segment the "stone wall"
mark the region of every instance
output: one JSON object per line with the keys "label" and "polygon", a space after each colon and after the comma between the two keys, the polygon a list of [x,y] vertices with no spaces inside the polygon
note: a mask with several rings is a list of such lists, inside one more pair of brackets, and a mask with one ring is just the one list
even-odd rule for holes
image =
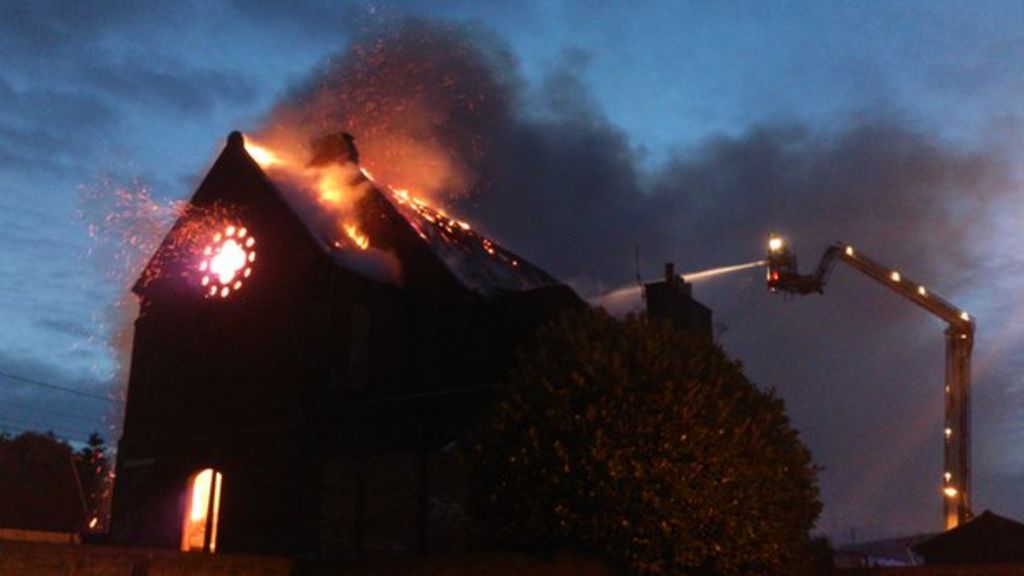
{"label": "stone wall", "polygon": [[0,573],[4,576],[241,576],[288,576],[291,571],[291,562],[283,558],[225,555],[211,555],[113,547],[0,541]]}
{"label": "stone wall", "polygon": [[866,568],[838,569],[834,571],[834,576],[1024,576],[1024,564],[992,564],[988,565],[936,566],[901,567],[887,568]]}

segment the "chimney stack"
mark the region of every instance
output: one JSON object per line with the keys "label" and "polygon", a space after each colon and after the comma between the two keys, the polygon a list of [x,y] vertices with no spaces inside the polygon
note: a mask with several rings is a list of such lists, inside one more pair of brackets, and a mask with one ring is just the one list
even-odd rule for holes
{"label": "chimney stack", "polygon": [[692,286],[677,274],[673,262],[667,262],[664,267],[665,277],[663,281],[644,284],[644,291],[647,308],[648,318],[668,320],[681,330],[710,340],[712,336],[711,310],[692,298]]}
{"label": "chimney stack", "polygon": [[359,154],[354,142],[355,138],[347,132],[338,132],[312,139],[310,145],[312,152],[312,157],[308,164],[310,166],[320,166],[332,163],[347,164],[345,163],[359,164]]}

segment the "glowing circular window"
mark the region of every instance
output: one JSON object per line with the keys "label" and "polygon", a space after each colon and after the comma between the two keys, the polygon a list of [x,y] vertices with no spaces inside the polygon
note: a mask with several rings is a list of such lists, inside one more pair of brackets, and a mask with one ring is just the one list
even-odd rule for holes
{"label": "glowing circular window", "polygon": [[246,228],[230,224],[214,233],[210,242],[205,246],[199,269],[202,274],[201,281],[205,296],[225,298],[242,287],[244,283],[251,275],[256,256],[255,247],[255,240]]}

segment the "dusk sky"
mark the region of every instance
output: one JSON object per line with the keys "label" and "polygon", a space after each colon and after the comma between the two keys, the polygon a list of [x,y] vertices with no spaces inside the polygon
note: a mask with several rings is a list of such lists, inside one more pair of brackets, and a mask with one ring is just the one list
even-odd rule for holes
{"label": "dusk sky", "polygon": [[[1024,521],[1024,230],[1020,161],[1024,131],[1024,5],[1016,2],[638,2],[629,2],[222,2],[2,2],[0,10],[0,430],[48,429],[75,441],[112,426],[122,385],[110,339],[119,322],[114,306],[132,279],[123,258],[140,250],[122,243],[120,222],[109,220],[118,189],[147,190],[161,202],[187,199],[232,130],[258,131],[278,103],[292,101],[340,61],[353,42],[377,38],[401,42],[408,17],[418,18],[416,35],[451,34],[486,56],[489,91],[507,105],[507,118],[489,139],[488,154],[467,195],[445,201],[451,211],[591,297],[628,285],[635,277],[637,248],[643,277],[656,278],[667,260],[684,272],[760,259],[770,230],[787,236],[808,271],[828,244],[838,239],[926,284],[975,316],[973,443],[975,514],[987,509]],[[941,529],[943,323],[853,271],[839,267],[824,294],[790,301],[766,292],[759,269],[696,283],[695,296],[714,310],[718,340],[759,386],[776,388],[819,466],[824,511],[817,527],[837,543]]]}

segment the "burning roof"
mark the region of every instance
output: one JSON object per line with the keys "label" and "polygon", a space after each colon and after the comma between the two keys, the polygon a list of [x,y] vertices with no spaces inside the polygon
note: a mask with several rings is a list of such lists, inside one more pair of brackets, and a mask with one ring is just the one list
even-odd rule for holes
{"label": "burning roof", "polygon": [[[484,236],[475,232],[464,222],[454,219],[401,191],[390,191],[390,203],[416,233],[447,266],[466,288],[480,292],[489,292],[497,290],[526,290],[559,283],[552,276]],[[381,194],[386,200],[389,195],[374,189],[372,193]]]}
{"label": "burning roof", "polygon": [[[348,241],[339,241],[337,228],[314,227],[314,231],[341,264],[351,264],[358,259],[353,250],[388,252],[402,252],[397,237],[408,236],[380,227],[381,222],[411,230],[433,256],[439,259],[464,288],[483,294],[505,291],[519,291],[559,284],[552,276],[472,229],[467,223],[452,217],[403,189],[396,189],[376,182],[366,170],[349,171],[349,181],[341,185],[347,194],[359,197],[348,210],[341,227]],[[312,143],[312,159],[306,167],[338,166],[358,168],[358,153],[351,135],[339,134],[319,138]],[[325,189],[324,180],[319,180],[315,194],[325,203],[330,204],[338,189]],[[275,180],[278,170],[268,170],[268,177],[280,186],[289,186],[288,179],[279,184]],[[403,254],[397,254],[401,263]]]}
{"label": "burning roof", "polygon": [[[248,167],[258,171],[259,177],[305,227],[310,237],[336,264],[371,280],[403,285],[420,270],[429,269],[432,275],[447,277],[446,281],[483,296],[530,290],[560,284],[552,276],[473,229],[468,224],[449,215],[408,191],[376,182],[370,173],[358,166],[358,153],[349,134],[337,134],[314,140],[308,148],[284,147],[284,152],[245,140],[239,132],[232,132],[218,162],[226,158],[236,167]],[[193,228],[210,228],[178,222],[164,244],[179,244],[175,234],[193,236]],[[205,274],[212,256],[208,245],[199,270]],[[192,200],[197,205],[211,203],[200,191]],[[228,202],[245,202],[245,195],[237,192]],[[224,229],[223,216],[218,214],[214,228]],[[154,258],[149,268],[159,268],[159,258]],[[153,275],[154,270],[147,270],[140,282]],[[227,296],[214,289],[209,294]],[[222,206],[212,211],[223,212]]]}

